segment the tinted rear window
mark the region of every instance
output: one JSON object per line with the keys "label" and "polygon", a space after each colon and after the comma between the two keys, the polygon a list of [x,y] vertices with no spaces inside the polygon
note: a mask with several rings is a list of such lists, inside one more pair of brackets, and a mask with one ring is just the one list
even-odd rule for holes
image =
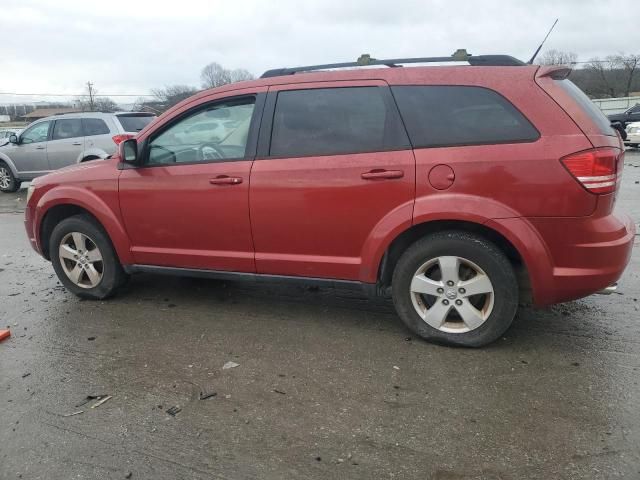
{"label": "tinted rear window", "polygon": [[415,148],[445,146],[523,142],[534,141],[539,138],[539,133],[531,123],[507,100],[496,92],[482,87],[462,86],[399,86],[392,89],[412,143]]}
{"label": "tinted rear window", "polygon": [[92,118],[83,118],[82,121],[85,136],[91,136],[109,134],[110,130],[106,124],[102,119]]}
{"label": "tinted rear window", "polygon": [[283,91],[278,94],[273,123],[270,155],[293,157],[298,156],[343,154],[409,148],[410,146],[395,107],[390,108],[383,95],[383,89],[379,87],[351,87],[347,88],[335,88]]}
{"label": "tinted rear window", "polygon": [[118,115],[117,117],[123,127],[124,131],[133,133],[137,132],[141,130],[153,120],[156,117],[152,115]]}
{"label": "tinted rear window", "polygon": [[596,104],[592,102],[582,90],[569,80],[566,79],[557,81],[557,83],[578,105],[592,120],[601,134],[605,135],[614,136],[617,134],[613,129],[609,120]]}

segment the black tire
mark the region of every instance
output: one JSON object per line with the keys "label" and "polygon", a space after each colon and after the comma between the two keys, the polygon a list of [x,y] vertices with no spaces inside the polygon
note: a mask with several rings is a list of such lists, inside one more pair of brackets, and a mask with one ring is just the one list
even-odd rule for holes
{"label": "black tire", "polygon": [[4,161],[0,161],[0,168],[1,172],[8,176],[9,182],[8,186],[4,187],[0,184],[0,191],[7,193],[11,193],[15,192],[19,189],[21,185],[21,181],[14,176],[13,173],[9,167]]}
{"label": "black tire", "polygon": [[[127,280],[127,276],[121,265],[117,255],[107,234],[102,227],[91,217],[87,215],[76,215],[65,219],[55,226],[51,235],[49,243],[49,253],[55,271],[62,284],[70,291],[79,297],[89,299],[105,299],[114,294]],[[63,239],[72,232],[78,232],[88,237],[100,251],[102,258],[101,267],[102,278],[93,288],[84,288],[75,284],[64,271],[58,252]]]}
{"label": "black tire", "polygon": [[[392,282],[392,296],[397,313],[409,329],[417,335],[430,342],[454,346],[479,347],[489,344],[499,338],[510,326],[517,310],[519,293],[517,278],[510,262],[498,247],[482,237],[460,231],[446,231],[427,236],[414,243],[402,254],[394,270]],[[414,276],[420,267],[430,260],[443,256],[454,256],[472,262],[483,270],[491,282],[494,293],[492,310],[484,322],[478,327],[462,333],[445,332],[431,326],[419,315],[413,303],[410,288]],[[433,297],[433,302],[440,301]]]}

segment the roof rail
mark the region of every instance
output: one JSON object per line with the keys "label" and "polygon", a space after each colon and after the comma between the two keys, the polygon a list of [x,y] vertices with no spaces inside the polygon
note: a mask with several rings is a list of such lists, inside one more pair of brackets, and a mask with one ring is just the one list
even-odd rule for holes
{"label": "roof rail", "polygon": [[317,65],[288,68],[271,69],[264,72],[260,78],[266,78],[278,76],[291,75],[301,72],[307,72],[319,70],[356,67],[377,65],[391,67],[399,67],[403,64],[422,63],[467,62],[473,66],[522,66],[527,64],[509,55],[472,55],[467,53],[466,49],[458,49],[453,55],[440,57],[405,58],[387,59],[381,60],[373,58],[368,54],[361,55],[356,62],[349,62]]}

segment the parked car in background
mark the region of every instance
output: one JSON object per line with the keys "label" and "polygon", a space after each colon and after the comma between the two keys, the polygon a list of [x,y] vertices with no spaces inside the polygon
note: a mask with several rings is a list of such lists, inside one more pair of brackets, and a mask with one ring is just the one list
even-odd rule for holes
{"label": "parked car in background", "polygon": [[640,122],[635,122],[627,124],[626,131],[627,135],[624,141],[624,145],[632,147],[637,149],[640,145]]}
{"label": "parked car in background", "polygon": [[[500,338],[511,323],[521,300],[540,306],[572,300],[603,290],[610,292],[630,259],[636,227],[629,217],[613,211],[624,159],[623,143],[602,112],[568,78],[570,68],[528,65],[509,56],[469,56],[469,66],[384,68],[412,60],[376,60],[377,69],[314,71],[334,67],[358,67],[358,63],[268,71],[259,79],[203,91],[177,105],[133,138],[124,141],[113,158],[56,172],[30,184],[24,222],[32,247],[50,261],[64,287],[81,297],[100,299],[113,295],[131,273],[143,272],[253,281],[279,280],[363,289],[372,295],[391,295],[400,318],[416,335],[433,342],[478,347]],[[217,141],[203,136],[194,125],[211,125],[212,116],[236,120]],[[174,133],[185,132],[179,143]]]}
{"label": "parked car in background", "polygon": [[157,117],[149,113],[134,112],[112,113],[86,112],[57,115],[39,120],[30,124],[21,134],[9,136],[9,143],[0,148],[0,192],[12,192],[17,190],[22,182],[31,180],[37,177],[66,166],[92,160],[103,159],[114,153],[118,144],[136,134]]}
{"label": "parked car in background", "polygon": [[619,122],[624,129],[628,123],[640,121],[640,104],[637,104],[632,107],[628,109],[624,112],[619,114],[612,114],[607,116],[610,122]]}

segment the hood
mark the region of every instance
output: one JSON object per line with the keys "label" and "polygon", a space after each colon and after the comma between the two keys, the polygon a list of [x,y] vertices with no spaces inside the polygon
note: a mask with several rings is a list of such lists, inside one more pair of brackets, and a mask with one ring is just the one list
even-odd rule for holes
{"label": "hood", "polygon": [[87,180],[93,180],[104,179],[108,177],[117,176],[117,161],[110,158],[102,160],[95,160],[72,165],[60,169],[35,179],[32,183],[35,185],[41,185],[49,183],[63,183]]}

